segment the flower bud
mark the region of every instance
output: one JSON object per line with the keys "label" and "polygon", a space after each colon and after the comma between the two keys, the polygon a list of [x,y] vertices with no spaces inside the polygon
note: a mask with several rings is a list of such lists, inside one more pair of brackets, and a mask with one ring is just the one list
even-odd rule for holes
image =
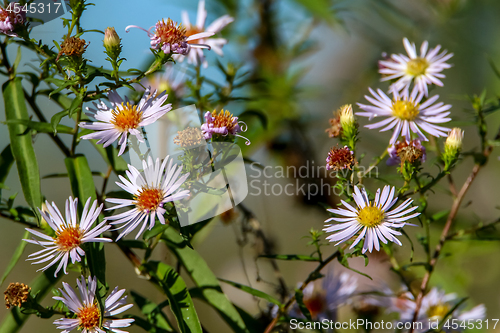
{"label": "flower bud", "polygon": [[445,145],[445,150],[459,151],[461,149],[464,132],[459,128],[453,128],[450,132],[446,140]]}
{"label": "flower bud", "polygon": [[352,105],[348,104],[341,107],[339,111],[340,117],[340,123],[342,128],[341,135],[341,139],[342,143],[348,146],[351,150],[355,150],[355,143],[357,139],[357,133],[358,135],[357,127],[358,127],[354,117],[353,112]]}
{"label": "flower bud", "polygon": [[343,129],[355,126],[355,121],[353,113],[352,105],[348,104],[350,105],[345,105],[340,108],[340,122]]}
{"label": "flower bud", "polygon": [[462,147],[462,143],[464,132],[459,128],[453,128],[450,132],[446,140],[444,147],[444,152],[442,156],[443,160],[445,164],[445,171],[449,170],[457,160]]}
{"label": "flower bud", "polygon": [[104,46],[108,55],[109,56],[114,59],[117,59],[119,55],[121,52],[122,47],[121,46],[121,40],[113,27],[108,27],[107,29],[106,27],[103,43]]}

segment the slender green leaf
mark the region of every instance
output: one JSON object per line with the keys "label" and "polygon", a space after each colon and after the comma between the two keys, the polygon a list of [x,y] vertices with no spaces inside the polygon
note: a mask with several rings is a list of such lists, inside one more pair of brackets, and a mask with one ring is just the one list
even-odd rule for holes
{"label": "slender green leaf", "polygon": [[[39,122],[23,119],[19,120],[12,120],[5,122],[8,124],[21,124],[28,127],[28,128],[33,129],[40,133],[53,133],[54,129],[52,125],[48,123],[43,122]],[[70,126],[60,125],[60,124],[56,126],[56,132],[58,132],[66,134],[73,134],[73,128],[69,127]]]}
{"label": "slender green leaf", "polygon": [[304,304],[303,297],[304,297],[303,293],[300,289],[296,289],[295,292],[296,301],[298,305],[300,310],[305,317],[309,320],[312,321],[312,317],[310,312],[306,305]]}
{"label": "slender green leaf", "polygon": [[176,319],[179,328],[182,333],[202,333],[202,329],[191,297],[183,280],[171,266],[160,262],[150,261],[144,265],[144,268],[148,270],[149,275],[155,280],[156,280],[170,302],[170,307]]}
{"label": "slender green leaf", "polygon": [[147,321],[156,328],[160,328],[166,332],[174,332],[174,331],[167,317],[163,312],[161,308],[156,304],[137,293],[133,291],[129,292],[142,313],[146,316]]}
{"label": "slender green leaf", "polygon": [[[30,135],[22,135],[26,130],[26,126],[21,124],[11,124],[8,124],[12,153],[15,159],[24,196],[27,202],[36,213],[36,207],[41,207],[42,199],[40,183],[39,169],[35,153]],[[6,121],[16,120],[28,120],[29,117],[24,98],[24,93],[21,78],[18,77],[8,81],[3,85],[3,93],[5,105]]]}
{"label": "slender green leaf", "polygon": [[265,293],[261,291],[248,286],[231,281],[220,278],[219,279],[219,280],[243,291],[259,298],[261,298],[267,300],[267,301],[280,306],[282,305],[279,301],[272,296]]}
{"label": "slender green leaf", "polygon": [[164,236],[167,240],[167,244],[182,263],[196,285],[201,291],[205,301],[213,307],[233,330],[233,332],[241,332],[248,333],[244,322],[236,309],[231,302],[223,292],[216,277],[200,254],[188,246],[182,237],[174,228],[169,228],[165,231]]}
{"label": "slender green leaf", "polygon": [[52,116],[51,121],[52,128],[54,133],[57,133],[58,126],[62,118],[69,114],[69,112],[68,110],[64,110],[60,112],[59,112]]}

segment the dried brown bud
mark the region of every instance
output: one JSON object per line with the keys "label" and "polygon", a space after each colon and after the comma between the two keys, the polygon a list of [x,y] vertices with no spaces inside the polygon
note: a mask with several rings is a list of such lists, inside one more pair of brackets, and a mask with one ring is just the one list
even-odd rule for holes
{"label": "dried brown bud", "polygon": [[202,143],[203,137],[200,128],[188,127],[182,131],[178,131],[178,135],[174,138],[174,144],[178,145],[184,148],[192,147]]}
{"label": "dried brown bud", "polygon": [[234,207],[228,210],[219,215],[219,217],[223,224],[228,225],[230,224],[237,218],[238,214]]}
{"label": "dried brown bud", "polygon": [[22,283],[10,283],[6,290],[5,289],[4,295],[6,307],[8,310],[12,306],[16,306],[20,307],[22,304],[28,300],[29,295],[31,288],[26,285]]}
{"label": "dried brown bud", "polygon": [[66,39],[62,42],[60,51],[56,60],[58,60],[61,55],[64,55],[72,57],[81,57],[85,51],[88,45],[84,39],[81,39],[77,37],[73,36]]}
{"label": "dried brown bud", "polygon": [[340,117],[340,113],[341,112],[338,111],[334,112],[334,118],[329,119],[330,124],[329,128],[325,130],[329,135],[330,138],[334,138],[340,136],[342,129]]}

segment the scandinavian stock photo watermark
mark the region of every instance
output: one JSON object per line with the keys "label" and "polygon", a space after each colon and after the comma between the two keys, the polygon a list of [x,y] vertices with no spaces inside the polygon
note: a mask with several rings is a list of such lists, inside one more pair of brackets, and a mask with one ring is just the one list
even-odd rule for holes
{"label": "scandinavian stock photo watermark", "polygon": [[[327,170],[326,165],[318,165],[313,161],[308,160],[304,165],[298,166],[264,166],[257,162],[250,163],[248,177],[249,195],[256,196],[302,196],[307,198],[308,200],[316,196],[347,195],[351,195],[353,181],[349,182],[349,178],[353,173],[349,170]],[[378,178],[378,167],[366,168],[360,165],[356,171],[357,176],[363,175],[363,178]],[[347,179],[347,183],[337,183],[337,179]]]}

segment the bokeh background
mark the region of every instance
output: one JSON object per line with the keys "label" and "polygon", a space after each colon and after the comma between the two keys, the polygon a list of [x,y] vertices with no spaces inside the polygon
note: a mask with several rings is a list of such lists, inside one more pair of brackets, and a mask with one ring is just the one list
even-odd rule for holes
{"label": "bokeh background", "polygon": [[[500,94],[500,79],[490,64],[500,67],[500,0],[249,0],[207,0],[208,23],[226,13],[236,18],[222,33],[230,41],[224,48],[224,57],[219,59],[224,64],[231,62],[243,66],[251,78],[264,78],[266,83],[247,88],[238,93],[252,98],[248,101],[231,103],[228,108],[236,114],[248,109],[262,110],[268,116],[267,129],[258,121],[249,122],[252,146],[243,148],[247,157],[266,166],[301,166],[322,165],[330,147],[338,143],[325,133],[333,111],[343,104],[361,102],[369,87],[386,89],[387,85],[379,82],[377,61],[386,53],[404,53],[402,38],[407,37],[418,45],[427,39],[431,47],[440,44],[455,55],[450,61],[454,66],[446,72],[445,86],[438,91],[443,102],[452,104],[453,125],[465,129],[464,150],[470,150],[478,145],[476,129],[468,123],[473,118],[468,97],[486,91],[489,98]],[[500,318],[499,264],[500,246],[493,231],[491,241],[472,240],[448,243],[430,284],[462,296],[469,296],[469,306],[485,303],[489,318]],[[251,190],[243,205],[252,211],[268,238],[273,252],[287,254],[310,254],[313,250],[304,238],[311,228],[320,229],[327,216],[324,207],[336,203],[338,197],[325,195],[255,195],[255,190]],[[255,258],[264,244],[251,237],[244,238],[241,229],[242,212],[237,209],[234,220],[228,224],[216,217],[194,241],[194,245],[218,277],[239,282],[272,293],[276,293],[276,279],[268,261]],[[144,67],[150,59],[149,40],[140,29],[125,33],[125,26],[133,24],[148,28],[164,16],[179,21],[181,10],[188,10],[192,23],[196,16],[197,1],[145,0],[98,1],[85,12],[82,23],[83,28],[103,30],[113,25],[122,39],[126,67]],[[459,228],[497,219],[499,215],[500,162],[495,151],[489,164],[479,175],[467,196],[455,225]],[[106,248],[108,284],[135,290],[158,302],[162,301],[161,294],[148,284],[138,279],[132,266],[115,247]],[[399,284],[383,255],[372,255],[369,266],[365,268],[362,259],[352,259],[352,266],[372,276],[373,282],[359,275],[360,284],[385,283],[397,289]],[[48,137],[41,134],[34,139],[41,176],[65,171],[62,154],[56,150]],[[0,269],[5,269],[24,231],[22,226],[0,218]],[[360,151],[367,153],[361,163],[367,165],[386,148],[390,134],[361,128]],[[42,179],[42,191],[47,199],[61,205],[70,194],[69,182],[63,178]],[[314,266],[296,262],[279,262],[279,267],[288,286],[292,287],[304,279]],[[269,305],[224,284],[223,289],[234,303],[256,315]],[[230,332],[228,328],[213,310],[201,302],[196,302],[200,319],[209,332]],[[57,19],[33,29],[32,36],[49,44],[53,40],[60,40],[64,32],[61,20]],[[83,36],[90,43],[86,55],[93,65],[107,67],[100,33],[88,33]],[[378,169],[379,178],[373,176],[366,185],[372,190],[388,182],[402,185],[395,171],[381,163]],[[252,167],[247,168],[249,179],[281,184],[314,183],[320,181],[315,177],[300,179],[277,177],[265,179]],[[451,200],[447,193],[447,185],[443,181],[432,195],[430,210],[437,212],[450,208]],[[35,275],[35,268],[22,259],[7,281],[29,282]],[[86,154],[93,170],[106,171],[106,165],[89,143],[83,142],[78,151]],[[52,321],[32,317],[20,332],[54,332]],[[220,72],[212,67],[218,57],[207,52],[210,66],[202,74],[214,80],[222,80]],[[470,158],[457,169],[455,180],[459,185],[463,182],[472,165]],[[4,194],[21,193],[18,176],[13,170],[6,184],[11,189]],[[49,99],[41,102],[49,118],[60,110]],[[486,120],[491,133],[500,126],[500,117],[494,114]],[[415,257],[422,255],[415,237],[423,231],[419,227],[408,230],[417,250]],[[7,126],[0,124],[0,149],[8,143]],[[35,55],[25,51],[21,67],[34,63]],[[424,170],[437,174],[437,170],[431,153]],[[172,264],[173,258],[162,248],[155,256]],[[404,240],[406,246],[398,251],[398,257],[409,258],[409,243]],[[433,224],[433,241],[437,239],[444,221]],[[76,279],[78,273],[72,272],[66,281]],[[35,249],[29,245],[23,259]],[[140,328],[132,327],[129,332],[140,332]],[[5,120],[4,112],[0,112],[0,122]],[[0,310],[1,319],[8,313]],[[97,187],[102,180],[95,177]],[[349,309],[342,312],[349,318]],[[332,244],[327,252],[335,250]],[[17,203],[22,204],[21,194]],[[423,271],[414,270],[421,276]]]}

